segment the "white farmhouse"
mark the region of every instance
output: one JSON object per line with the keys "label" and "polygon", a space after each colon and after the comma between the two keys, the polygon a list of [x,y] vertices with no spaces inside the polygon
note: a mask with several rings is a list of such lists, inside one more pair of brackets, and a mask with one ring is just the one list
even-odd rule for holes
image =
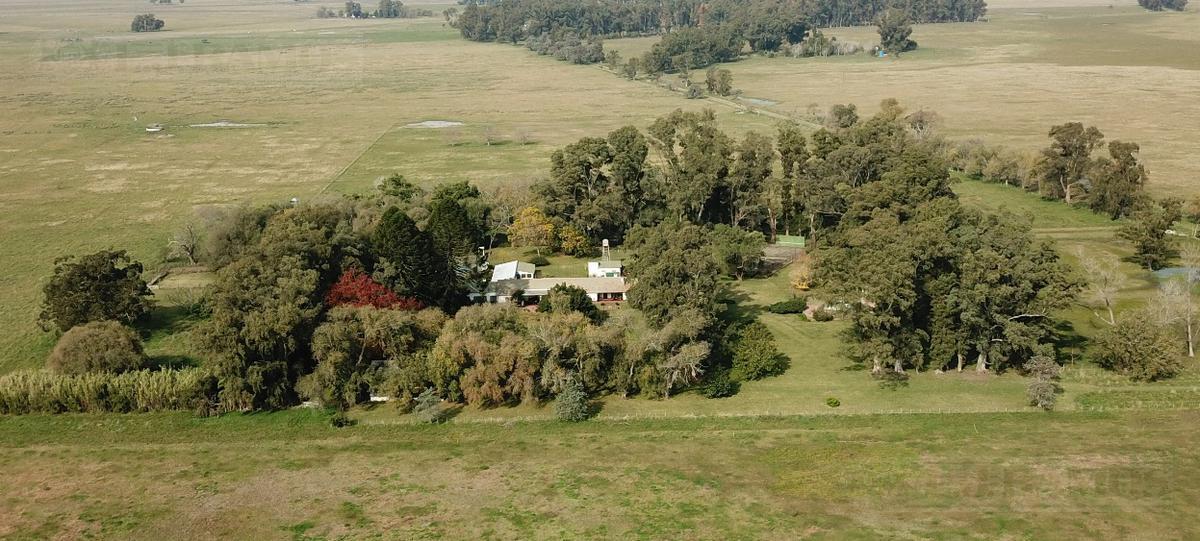
{"label": "white farmhouse", "polygon": [[516,260],[495,265],[490,282],[497,282],[505,280],[518,279],[530,279],[534,277],[536,266],[531,263],[523,262]]}

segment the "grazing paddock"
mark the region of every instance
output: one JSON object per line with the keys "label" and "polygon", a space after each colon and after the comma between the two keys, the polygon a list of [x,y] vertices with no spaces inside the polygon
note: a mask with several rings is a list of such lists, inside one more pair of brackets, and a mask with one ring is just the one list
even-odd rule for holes
{"label": "grazing paddock", "polygon": [[[0,328],[0,372],[40,365],[54,340],[36,328],[41,281],[49,274],[57,257],[111,247],[128,249],[151,270],[158,265],[171,234],[205,206],[276,202],[369,190],[378,177],[399,172],[427,188],[446,181],[469,180],[487,191],[499,185],[523,186],[547,172],[551,152],[564,144],[630,124],[643,127],[677,107],[697,109],[706,105],[648,85],[636,85],[595,68],[565,64],[518,47],[465,42],[438,17],[408,20],[320,20],[313,18],[318,3],[207,1],[158,6],[127,0],[116,3],[70,0],[48,13],[45,3],[7,2],[0,25],[0,111],[0,264]],[[723,110],[720,122],[730,130],[773,129],[770,119]],[[167,22],[167,31],[137,35],[128,32],[130,18],[151,9]],[[404,128],[428,120],[455,120],[465,125],[440,129]],[[253,127],[194,127],[224,120]],[[145,125],[163,123],[165,131],[147,134]]]}
{"label": "grazing paddock", "polygon": [[14,539],[98,537],[108,539],[309,539],[362,538],[407,539],[668,539],[1044,539],[1193,538],[1200,535],[1192,513],[1200,496],[1200,459],[1196,412],[1135,411],[1043,414],[871,415],[745,419],[688,419],[590,422],[576,425],[548,422],[330,428],[323,413],[295,412],[195,419],[183,414],[0,417],[0,536]]}
{"label": "grazing paddock", "polygon": [[[1200,114],[1191,97],[1200,95],[1200,14],[1193,6],[1185,13],[1148,13],[1134,2],[1063,0],[1049,3],[1017,0],[991,3],[988,23],[916,25],[912,36],[921,47],[899,58],[875,59],[866,54],[828,58],[752,58],[721,66],[732,70],[735,86],[750,97],[777,102],[764,108],[804,118],[812,105],[823,112],[836,103],[857,103],[861,114],[873,114],[882,99],[895,97],[911,110],[923,108],[937,111],[944,118],[943,133],[956,138],[974,138],[1024,149],[1043,148],[1050,126],[1075,120],[1099,127],[1109,139],[1139,142],[1151,177],[1150,191],[1162,195],[1192,196],[1197,194],[1200,163],[1194,159]],[[825,33],[870,47],[879,41],[874,27],[828,29]],[[645,52],[655,42],[651,37],[606,42],[627,57]]]}

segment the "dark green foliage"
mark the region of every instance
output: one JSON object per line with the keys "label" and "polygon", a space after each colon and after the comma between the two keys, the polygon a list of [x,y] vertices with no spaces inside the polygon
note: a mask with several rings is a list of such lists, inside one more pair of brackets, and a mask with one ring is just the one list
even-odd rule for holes
{"label": "dark green foliage", "polygon": [[[715,27],[736,30],[740,43],[748,43],[754,51],[773,51],[784,43],[799,43],[808,27],[833,27],[871,24],[890,3],[871,0],[834,1],[824,0],[797,3],[783,0],[687,0],[668,2],[653,0],[506,0],[498,2],[467,2],[461,13],[450,19],[466,40],[516,42],[540,35],[569,32],[582,36],[629,36],[678,32],[703,25],[707,30]],[[984,0],[933,0],[900,4],[915,23],[975,21],[987,12]]]}
{"label": "dark green foliage", "polygon": [[53,371],[65,374],[81,374],[95,372],[108,372],[117,373],[141,369],[145,360],[141,340],[133,330],[115,321],[98,321],[71,328],[59,340],[48,359],[47,365]]}
{"label": "dark green foliage", "polygon": [[54,328],[63,331],[94,321],[111,320],[128,324],[137,321],[148,312],[151,303],[145,298],[151,294],[146,284],[141,277],[143,270],[141,263],[134,261],[122,250],[103,250],[86,256],[60,258],[56,260],[54,272],[43,289],[44,296],[39,319],[41,325],[48,330]]}
{"label": "dark green foliage", "polygon": [[1139,6],[1154,11],[1162,11],[1168,9],[1178,11],[1183,11],[1188,3],[1188,0],[1138,0]]}
{"label": "dark green foliage", "polygon": [[768,311],[775,314],[802,314],[807,308],[807,300],[802,297],[793,297],[793,298],[775,303],[768,307]]}
{"label": "dark green foliage", "polygon": [[336,411],[330,415],[329,421],[330,425],[335,428],[343,428],[353,426],[357,424],[357,421],[351,418],[343,411]]}
{"label": "dark green foliage", "polygon": [[1155,202],[1144,197],[1138,204],[1129,219],[1119,230],[1118,235],[1133,244],[1135,251],[1133,259],[1150,270],[1156,270],[1166,266],[1175,254],[1175,241],[1166,234],[1182,216],[1182,201],[1173,198]]}
{"label": "dark green foliage", "polygon": [[[1051,313],[1070,304],[1080,284],[1049,243],[1033,237],[1029,224],[1010,216],[987,215],[961,205],[950,190],[946,164],[937,156],[937,148],[916,140],[907,130],[902,110],[889,99],[875,117],[840,130],[834,141],[837,147],[824,158],[816,157],[811,166],[816,174],[850,179],[849,185],[811,194],[821,206],[846,208],[829,232],[818,259],[816,283],[832,294],[831,302],[848,307],[852,325],[848,331],[851,357],[879,372],[889,363],[895,373],[908,368],[939,368],[958,356],[974,353],[978,369],[1017,367],[1055,337]],[[851,159],[862,153],[864,160]]]}
{"label": "dark green foliage", "polygon": [[786,371],[790,364],[788,358],[780,353],[775,345],[773,336],[763,323],[754,322],[740,328],[733,337],[733,343],[728,347],[732,352],[732,366],[730,377],[735,380],[756,380],[781,374]]}
{"label": "dark green foliage", "polygon": [[1094,339],[1090,352],[1098,365],[1124,374],[1135,380],[1152,381],[1173,377],[1183,369],[1181,353],[1168,329],[1155,321],[1153,314],[1143,311],[1124,315],[1114,326],[1105,329]]}
{"label": "dark green foliage", "polygon": [[826,405],[831,408],[835,408],[840,407],[841,403],[839,399],[835,397],[828,397],[825,401]]}
{"label": "dark green foliage", "polygon": [[631,255],[626,262],[626,272],[633,284],[629,292],[629,300],[632,306],[643,311],[652,324],[662,327],[676,312],[691,308],[711,318],[719,311],[717,301],[724,296],[724,288],[719,279],[719,268],[711,256],[711,248],[708,235],[702,227],[688,224],[684,225],[665,222],[652,228],[635,227],[630,233],[626,247]]}
{"label": "dark green foliage", "polygon": [[551,157],[551,176],[534,184],[532,190],[541,199],[547,215],[564,220],[580,230],[594,245],[603,239],[620,243],[629,227],[636,223],[639,215],[655,202],[649,190],[646,167],[648,147],[645,137],[635,128],[630,126],[613,131],[605,138],[584,138],[554,153]]}
{"label": "dark green foliage", "polygon": [[550,260],[544,256],[539,255],[529,258],[528,261],[529,263],[539,267],[546,266],[551,264]]}
{"label": "dark green foliage", "polygon": [[1096,160],[1091,177],[1091,185],[1088,192],[1089,204],[1093,211],[1107,214],[1114,219],[1129,215],[1140,201],[1147,178],[1145,168],[1136,158],[1140,148],[1136,143],[1126,143],[1112,140],[1108,145],[1110,157]]}
{"label": "dark green foliage", "polygon": [[709,235],[709,241],[711,248],[713,260],[717,263],[723,274],[740,280],[748,276],[756,276],[761,268],[763,252],[766,243],[762,233],[755,231],[745,231],[723,224],[717,224]]}
{"label": "dark green foliage", "polygon": [[833,321],[835,317],[834,313],[830,310],[826,308],[822,307],[814,310],[812,319],[817,322],[826,322]]}
{"label": "dark green foliage", "polygon": [[1043,195],[1072,204],[1083,191],[1083,185],[1088,173],[1093,169],[1092,152],[1103,145],[1104,136],[1096,127],[1086,127],[1081,123],[1074,122],[1052,127],[1048,135],[1053,139],[1051,146],[1043,150],[1036,174],[1038,178],[1039,189]]}
{"label": "dark green foliage", "polygon": [[650,143],[664,162],[661,171],[661,191],[667,211],[679,220],[689,220],[695,223],[727,222],[731,213],[722,203],[720,190],[727,184],[734,157],[734,141],[717,127],[714,111],[690,112],[678,110],[656,120],[649,129]]}
{"label": "dark green foliage", "polygon": [[910,17],[907,12],[897,9],[888,9],[880,17],[878,21],[878,32],[880,36],[880,45],[885,52],[898,57],[901,53],[917,49],[917,43],[910,39],[912,29]]}
{"label": "dark green foliage", "polygon": [[660,41],[641,57],[640,67],[649,74],[668,73],[704,68],[713,64],[737,60],[745,40],[736,29],[728,25],[721,25],[714,28],[683,28],[664,35]]}
{"label": "dark green foliage", "polygon": [[293,404],[296,399],[294,388],[297,377],[311,370],[311,337],[323,309],[322,299],[326,290],[339,275],[344,264],[354,263],[362,248],[360,239],[352,233],[349,209],[335,205],[289,209],[272,218],[257,245],[242,257],[219,271],[207,298],[213,314],[196,328],[195,336],[201,348],[211,354],[215,374],[221,378],[221,406],[224,411],[237,411],[281,408]]}
{"label": "dark green foliage", "polygon": [[552,56],[557,59],[575,64],[594,64],[606,61],[601,40],[595,37],[584,39],[573,33],[568,33],[561,35],[543,34],[526,39],[526,46],[538,54]]}
{"label": "dark green foliage", "polygon": [[554,411],[556,419],[566,422],[580,422],[588,419],[591,413],[589,399],[582,384],[576,378],[571,378],[565,384],[563,389],[556,397],[554,404]]}
{"label": "dark green foliage", "polygon": [[149,32],[161,30],[164,26],[165,22],[151,14],[136,15],[131,24],[131,31],[136,32]]}
{"label": "dark green foliage", "polygon": [[710,399],[724,398],[736,395],[740,390],[740,382],[732,378],[728,370],[718,370],[712,372],[705,377],[704,383],[700,386],[698,390],[701,395]]}
{"label": "dark green foliage", "polygon": [[538,304],[537,312],[560,313],[578,312],[594,322],[600,322],[603,318],[603,314],[584,289],[574,286],[563,284],[557,284],[551,288]]}
{"label": "dark green foliage", "polygon": [[380,262],[376,277],[400,294],[414,297],[429,305],[441,305],[445,295],[450,286],[450,275],[447,262],[435,249],[431,236],[418,229],[414,221],[398,208],[392,206],[385,213],[371,236],[371,249]]}

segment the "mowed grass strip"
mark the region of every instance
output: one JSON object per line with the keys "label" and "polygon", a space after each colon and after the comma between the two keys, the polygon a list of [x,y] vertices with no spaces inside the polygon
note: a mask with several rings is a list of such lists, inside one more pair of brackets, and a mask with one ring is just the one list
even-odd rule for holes
{"label": "mowed grass strip", "polygon": [[1200,495],[1200,454],[1195,430],[1180,430],[1200,421],[1197,412],[971,414],[632,421],[626,422],[471,424],[329,428],[323,413],[303,411],[206,419],[184,415],[74,416],[0,418],[0,531],[7,539],[93,536],[113,539],[302,538],[586,539],[595,537],[730,539],[853,539],[906,537],[930,539],[1188,537],[1200,534],[1189,514]]}

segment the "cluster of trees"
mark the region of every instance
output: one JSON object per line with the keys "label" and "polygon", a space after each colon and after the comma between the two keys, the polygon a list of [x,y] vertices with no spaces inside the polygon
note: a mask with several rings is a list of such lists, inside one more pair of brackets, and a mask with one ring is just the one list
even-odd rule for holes
{"label": "cluster of trees", "polygon": [[515,43],[535,35],[558,31],[570,31],[580,35],[610,37],[669,33],[688,28],[726,26],[735,27],[754,50],[775,50],[789,34],[793,43],[799,43],[806,27],[850,26],[872,24],[888,9],[899,9],[916,23],[976,21],[987,12],[984,0],[677,0],[667,2],[652,0],[501,0],[496,2],[470,2],[460,12],[446,15],[460,30],[464,38],[477,41],[499,41]]}
{"label": "cluster of trees", "polygon": [[1139,6],[1154,11],[1172,10],[1179,11],[1183,11],[1188,3],[1188,0],[1138,0]]}
{"label": "cluster of trees", "polygon": [[797,222],[794,206],[795,161],[808,152],[803,134],[794,123],[781,126],[778,145],[768,136],[752,132],[737,140],[717,128],[713,111],[700,112],[676,111],[655,121],[645,134],[632,125],[614,131],[605,138],[587,137],[554,153],[550,176],[532,185],[544,214],[577,228],[595,244],[604,238],[620,242],[635,224],[652,225],[665,221],[688,222],[708,226],[723,224],[745,232],[762,232],[772,242],[777,230],[794,231]]}
{"label": "cluster of trees", "polygon": [[880,36],[880,48],[887,53],[896,56],[900,54],[917,48],[917,43],[910,38],[912,31],[911,20],[908,12],[894,8],[887,10],[880,15],[878,21],[878,32]]}
{"label": "cluster of trees", "polygon": [[827,36],[818,29],[811,29],[807,37],[798,44],[792,46],[789,51],[792,56],[805,58],[810,57],[822,57],[852,55],[860,52],[864,49],[861,44],[852,42],[840,41],[834,36]]}
{"label": "cluster of trees", "polygon": [[[1152,270],[1164,267],[1175,254],[1174,245],[1168,232],[1178,220],[1185,216],[1185,202],[1174,198],[1155,200],[1144,190],[1149,179],[1146,169],[1139,159],[1140,145],[1116,140],[1106,142],[1101,130],[1078,123],[1055,125],[1050,131],[1051,144],[1034,156],[969,141],[948,152],[955,168],[976,178],[1017,186],[1072,205],[1083,206],[1114,219],[1128,218],[1119,235],[1134,244],[1135,260]],[[1107,155],[1095,156],[1105,149]]]}
{"label": "cluster of trees", "polygon": [[557,59],[575,64],[592,64],[599,63],[605,60],[605,55],[601,38],[591,37],[582,40],[576,33],[546,33],[528,38],[525,43],[528,48],[541,55],[552,56]]}
{"label": "cluster of trees", "polygon": [[131,24],[131,31],[136,32],[149,32],[161,30],[165,25],[164,21],[155,17],[153,14],[143,14],[135,16]]}
{"label": "cluster of trees", "polygon": [[408,7],[399,0],[380,0],[375,10],[364,9],[362,4],[355,1],[347,0],[342,9],[336,10],[322,6],[317,9],[316,17],[321,18],[406,18],[429,17],[433,16],[433,11],[426,9],[419,9]]}
{"label": "cluster of trees", "polygon": [[[832,123],[843,127],[814,135],[812,153],[804,169],[816,172],[804,200],[816,204],[814,222],[826,237],[817,254],[816,283],[834,305],[849,311],[852,324],[848,332],[852,358],[879,372],[889,365],[892,371],[942,369],[953,363],[958,370],[972,357],[978,370],[1020,368],[1037,354],[1052,354],[1053,310],[1069,305],[1081,285],[1049,243],[1034,239],[1029,224],[1008,215],[987,215],[959,204],[950,188],[948,169],[936,142],[914,136],[912,115],[904,116],[894,103],[886,101],[877,116],[862,122],[845,110],[831,112]],[[832,174],[835,184],[822,186],[825,174]]]}

